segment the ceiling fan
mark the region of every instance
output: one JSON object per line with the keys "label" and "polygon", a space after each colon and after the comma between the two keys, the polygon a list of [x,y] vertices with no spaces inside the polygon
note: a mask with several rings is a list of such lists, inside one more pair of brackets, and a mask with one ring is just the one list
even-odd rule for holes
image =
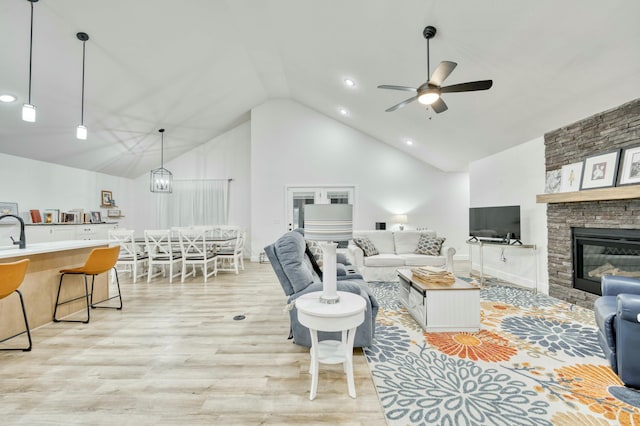
{"label": "ceiling fan", "polygon": [[[415,95],[385,110],[387,112],[395,111],[416,100],[422,104],[429,106],[430,105],[437,114],[446,111],[448,108],[445,102],[441,99],[441,94],[448,93],[487,90],[492,87],[492,80],[485,80],[456,84],[442,87],[442,84],[455,68],[457,63],[449,61],[442,61],[436,68],[431,76],[431,78],[417,88],[404,86],[390,85],[379,85],[377,88],[414,92]],[[432,26],[426,26],[423,31],[423,35],[427,40],[427,77],[430,73],[429,54],[429,40],[435,36],[436,32],[436,28]]]}

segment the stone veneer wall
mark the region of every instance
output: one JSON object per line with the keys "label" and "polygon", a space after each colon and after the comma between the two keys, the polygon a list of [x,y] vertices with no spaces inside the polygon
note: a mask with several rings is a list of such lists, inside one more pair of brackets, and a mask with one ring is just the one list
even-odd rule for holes
{"label": "stone veneer wall", "polygon": [[[571,242],[571,227],[604,228],[640,228],[640,199],[625,200],[547,204],[549,295],[588,308],[592,308],[596,295],[573,289],[572,279],[573,273],[573,264]],[[587,157],[621,148],[640,146],[640,98],[610,110],[593,116],[557,130],[545,134],[545,159],[547,171],[558,169],[565,165],[584,160]]]}

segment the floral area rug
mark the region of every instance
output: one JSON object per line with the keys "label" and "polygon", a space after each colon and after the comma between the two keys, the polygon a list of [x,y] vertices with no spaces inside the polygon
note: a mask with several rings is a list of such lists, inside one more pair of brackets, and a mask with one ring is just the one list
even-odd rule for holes
{"label": "floral area rug", "polygon": [[597,332],[592,311],[532,291],[488,282],[481,289],[481,328],[479,332],[426,333],[396,299],[397,283],[369,283],[380,304],[374,344],[364,352],[386,417],[388,425],[555,425],[566,426],[589,425],[640,425],[640,392],[625,388],[606,362],[597,341]]}

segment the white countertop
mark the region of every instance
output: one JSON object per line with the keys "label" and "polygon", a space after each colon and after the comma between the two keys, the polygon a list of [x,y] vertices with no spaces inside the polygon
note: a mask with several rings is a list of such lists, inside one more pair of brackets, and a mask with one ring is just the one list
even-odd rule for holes
{"label": "white countertop", "polygon": [[22,249],[6,246],[0,247],[0,259],[34,255],[69,250],[98,247],[111,244],[109,240],[67,240],[65,241],[46,242],[36,243],[32,243],[26,242],[26,248]]}

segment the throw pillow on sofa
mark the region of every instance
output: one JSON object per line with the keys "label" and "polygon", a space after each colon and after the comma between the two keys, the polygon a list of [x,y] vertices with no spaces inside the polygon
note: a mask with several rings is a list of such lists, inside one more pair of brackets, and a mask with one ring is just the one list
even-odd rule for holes
{"label": "throw pillow on sofa", "polygon": [[416,254],[430,255],[435,256],[439,256],[443,242],[445,241],[445,238],[439,237],[434,237],[426,234],[422,234],[419,239],[417,247],[415,251]]}
{"label": "throw pillow on sofa", "polygon": [[366,237],[354,237],[353,240],[355,244],[363,250],[365,256],[371,256],[379,254],[378,250],[376,248],[370,240]]}
{"label": "throw pillow on sofa", "polygon": [[323,254],[322,249],[320,245],[317,241],[310,240],[306,240],[307,247],[315,260],[316,263],[319,268],[322,269],[323,258]]}

